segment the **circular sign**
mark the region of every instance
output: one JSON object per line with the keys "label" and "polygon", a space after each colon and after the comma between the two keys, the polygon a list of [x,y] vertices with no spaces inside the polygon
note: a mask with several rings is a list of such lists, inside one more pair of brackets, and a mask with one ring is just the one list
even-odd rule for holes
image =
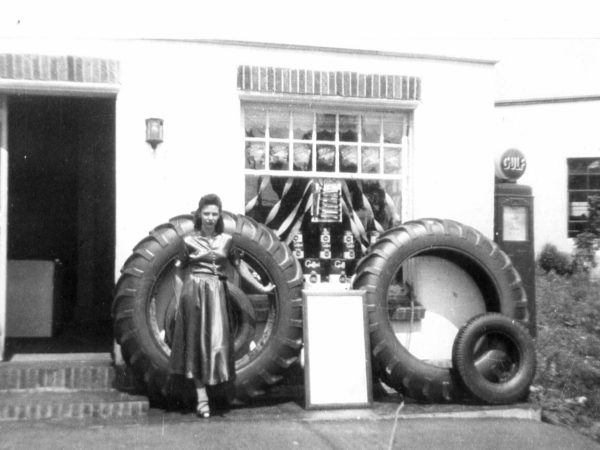
{"label": "circular sign", "polygon": [[503,152],[498,159],[496,165],[496,176],[501,179],[506,180],[514,181],[521,177],[524,173],[527,165],[526,157],[520,150],[512,148]]}

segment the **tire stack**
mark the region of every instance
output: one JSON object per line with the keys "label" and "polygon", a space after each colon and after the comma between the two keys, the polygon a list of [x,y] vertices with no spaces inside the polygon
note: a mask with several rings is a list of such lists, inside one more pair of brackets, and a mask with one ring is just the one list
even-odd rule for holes
{"label": "tire stack", "polygon": [[[414,399],[425,402],[442,402],[475,401],[494,404],[511,403],[526,398],[535,370],[535,354],[531,339],[521,323],[527,323],[527,299],[519,276],[506,254],[494,243],[473,228],[451,220],[424,219],[405,223],[382,234],[359,263],[353,285],[353,289],[362,289],[366,291],[371,346],[374,371],[384,383]],[[452,368],[431,364],[414,356],[397,339],[388,314],[388,291],[401,265],[416,256],[435,256],[455,263],[468,273],[481,292],[487,313],[471,319],[460,329],[453,345]]]}

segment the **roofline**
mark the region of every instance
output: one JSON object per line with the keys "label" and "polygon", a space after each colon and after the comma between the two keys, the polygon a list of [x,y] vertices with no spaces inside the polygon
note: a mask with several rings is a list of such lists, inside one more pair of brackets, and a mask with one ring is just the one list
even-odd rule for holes
{"label": "roofline", "polygon": [[600,95],[583,95],[581,96],[559,97],[538,98],[506,100],[500,100],[495,102],[495,107],[525,106],[530,105],[550,104],[565,103],[571,103],[595,101],[600,101]]}
{"label": "roofline", "polygon": [[374,56],[400,57],[410,59],[442,61],[487,65],[494,65],[498,63],[498,60],[479,58],[459,57],[444,55],[394,51],[362,49],[338,47],[326,46],[318,46],[298,44],[292,44],[252,41],[217,39],[188,39],[166,38],[136,38],[132,40],[168,42],[174,42],[199,43],[213,45],[223,45],[247,47],[254,47],[283,50],[314,51],[328,53],[336,53],[357,55]]}

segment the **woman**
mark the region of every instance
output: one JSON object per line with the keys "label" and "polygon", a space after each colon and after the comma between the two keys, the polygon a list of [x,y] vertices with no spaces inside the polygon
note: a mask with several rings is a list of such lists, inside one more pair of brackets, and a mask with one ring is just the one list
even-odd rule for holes
{"label": "woman", "polygon": [[273,284],[263,285],[251,274],[247,267],[232,251],[232,236],[223,232],[222,208],[220,198],[213,193],[201,198],[197,210],[194,214],[194,230],[184,237],[180,254],[177,264],[183,272],[183,283],[175,317],[170,362],[171,372],[194,380],[197,394],[197,403],[196,412],[199,417],[206,418],[210,417],[210,409],[205,385],[213,385],[233,380],[235,373],[233,354],[233,338],[230,326],[227,301],[226,274],[236,269],[243,279],[260,292],[265,293],[271,292],[274,288]]}

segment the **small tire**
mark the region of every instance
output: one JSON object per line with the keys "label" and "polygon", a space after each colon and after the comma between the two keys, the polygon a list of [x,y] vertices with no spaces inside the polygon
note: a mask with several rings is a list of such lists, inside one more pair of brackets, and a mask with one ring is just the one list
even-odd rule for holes
{"label": "small tire", "polygon": [[520,320],[526,320],[526,295],[520,277],[506,254],[493,242],[473,228],[455,221],[431,218],[407,222],[382,234],[358,263],[353,288],[366,291],[372,359],[376,374],[389,386],[416,400],[424,402],[454,402],[462,400],[464,393],[453,371],[449,368],[434,366],[415,357],[397,339],[389,319],[387,293],[395,275],[403,263],[414,257],[425,255],[437,256],[461,265],[481,290],[487,312],[498,312]]}
{"label": "small tire", "polygon": [[459,331],[455,339],[452,352],[453,365],[466,391],[479,401],[490,404],[511,404],[526,399],[536,370],[536,355],[533,341],[526,329],[515,320],[501,314],[483,314],[468,321]]}

